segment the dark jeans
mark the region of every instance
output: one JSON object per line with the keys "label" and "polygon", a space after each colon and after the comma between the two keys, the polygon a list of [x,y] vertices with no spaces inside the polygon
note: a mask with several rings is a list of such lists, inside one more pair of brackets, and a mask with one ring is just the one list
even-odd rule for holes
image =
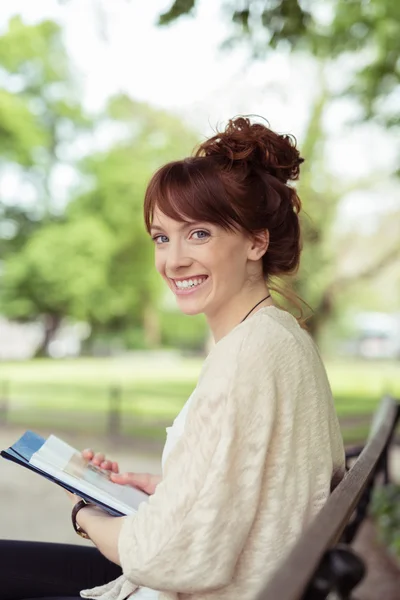
{"label": "dark jeans", "polygon": [[95,548],[91,547],[49,543],[0,540],[0,600],[19,600],[43,598],[49,599],[62,598],[79,598],[80,590],[90,588],[107,583],[121,575],[121,568],[108,560]]}

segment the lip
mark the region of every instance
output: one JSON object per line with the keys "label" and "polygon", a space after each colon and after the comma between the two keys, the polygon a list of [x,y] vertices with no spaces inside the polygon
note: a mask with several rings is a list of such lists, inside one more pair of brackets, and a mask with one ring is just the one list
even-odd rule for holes
{"label": "lip", "polygon": [[205,280],[199,285],[197,285],[191,288],[181,289],[176,286],[175,281],[181,281],[189,279],[196,279],[196,277],[183,278],[171,279],[171,280],[173,284],[173,290],[175,294],[180,296],[183,295],[189,295],[195,293],[200,289],[208,282],[209,278],[209,276],[207,276]]}

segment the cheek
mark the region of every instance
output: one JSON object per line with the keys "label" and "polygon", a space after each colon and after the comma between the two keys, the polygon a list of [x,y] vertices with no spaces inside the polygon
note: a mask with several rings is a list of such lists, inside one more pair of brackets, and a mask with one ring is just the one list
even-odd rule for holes
{"label": "cheek", "polygon": [[224,271],[229,272],[232,277],[239,272],[242,268],[246,262],[242,246],[235,244],[228,244],[224,247],[220,248],[216,256],[218,265],[218,269]]}
{"label": "cheek", "polygon": [[156,253],[155,258],[155,267],[158,272],[162,275],[165,273],[165,261],[159,253]]}
{"label": "cheek", "polygon": [[214,275],[224,279],[228,277],[232,278],[241,270],[242,266],[245,262],[243,258],[243,251],[241,247],[236,244],[223,243],[216,245],[212,248],[210,247],[208,252],[202,256],[204,266],[206,266]]}

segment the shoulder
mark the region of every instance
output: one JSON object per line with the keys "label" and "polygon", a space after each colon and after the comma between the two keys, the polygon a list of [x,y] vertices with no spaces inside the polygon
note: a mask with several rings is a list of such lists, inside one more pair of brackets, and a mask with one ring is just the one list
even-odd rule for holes
{"label": "shoulder", "polygon": [[206,363],[224,363],[228,360],[237,359],[244,360],[248,359],[255,360],[261,354],[264,359],[266,353],[270,353],[270,358],[279,357],[282,353],[286,355],[289,348],[296,353],[302,351],[305,347],[313,345],[313,341],[307,332],[301,328],[297,321],[291,314],[276,307],[269,307],[260,311],[250,319],[242,323],[236,327],[216,344],[207,358]]}
{"label": "shoulder", "polygon": [[204,363],[199,382],[204,384],[221,385],[240,379],[250,379],[256,372],[262,377],[276,373],[284,364],[287,368],[299,361],[300,356],[313,352],[313,341],[306,331],[301,328],[294,317],[289,313],[274,307],[260,311],[251,318],[236,327],[213,347]]}

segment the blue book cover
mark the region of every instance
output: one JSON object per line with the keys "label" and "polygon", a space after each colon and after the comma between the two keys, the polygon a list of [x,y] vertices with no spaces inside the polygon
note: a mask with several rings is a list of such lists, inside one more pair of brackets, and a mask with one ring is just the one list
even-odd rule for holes
{"label": "blue book cover", "polygon": [[11,450],[20,457],[25,459],[28,463],[33,454],[39,450],[46,441],[43,437],[33,432],[28,430],[23,434],[19,440],[13,444],[9,450]]}
{"label": "blue book cover", "polygon": [[32,471],[37,473],[73,493],[77,493],[81,497],[97,505],[105,510],[110,514],[114,516],[124,516],[124,514],[102,502],[88,494],[78,491],[73,487],[33,465],[29,461],[33,454],[39,450],[46,441],[43,437],[33,432],[28,430],[9,448],[0,452],[0,455],[4,458],[20,465]]}

